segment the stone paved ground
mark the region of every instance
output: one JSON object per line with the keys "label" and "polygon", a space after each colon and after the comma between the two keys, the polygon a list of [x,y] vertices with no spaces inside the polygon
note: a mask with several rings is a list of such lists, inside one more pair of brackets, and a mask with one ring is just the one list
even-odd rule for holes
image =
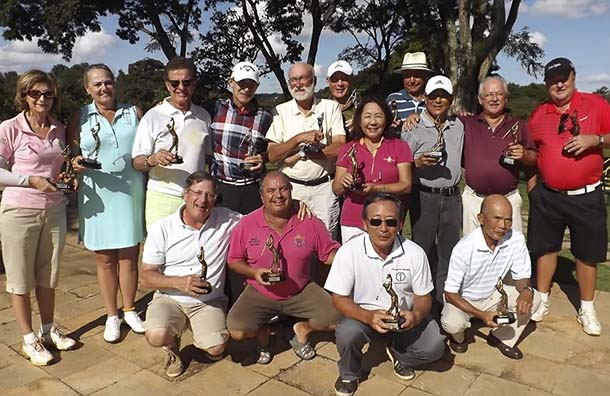
{"label": "stone paved ground", "polygon": [[[332,395],[337,372],[336,361],[338,357],[332,338],[317,337],[315,346],[319,357],[307,362],[299,360],[283,341],[274,340],[274,348],[277,354],[269,366],[259,366],[250,362],[252,343],[231,344],[226,358],[216,363],[207,362],[190,344],[190,334],[184,337],[181,355],[189,364],[184,375],[173,381],[163,377],[160,370],[163,353],[148,346],[143,336],[134,334],[124,327],[122,342],[112,345],[104,342],[101,335],[105,319],[96,282],[93,255],[75,244],[75,236],[71,234],[65,250],[56,311],[57,321],[83,344],[76,350],[62,353],[54,352],[56,359],[51,366],[35,367],[20,356],[21,337],[6,293],[0,294],[0,394],[7,396],[27,395],[164,396],[220,395],[281,396]],[[575,310],[569,296],[574,296],[575,288],[555,285],[551,299],[552,313],[539,324],[530,324],[529,335],[520,345],[525,357],[520,361],[511,361],[487,345],[483,337],[485,329],[474,330],[470,333],[474,338],[467,354],[454,356],[448,349],[442,360],[421,371],[413,381],[405,382],[394,376],[380,344],[374,343],[365,356],[365,364],[370,370],[370,376],[361,384],[357,396],[487,395],[502,396],[532,395],[610,395],[610,293],[598,292],[595,302],[605,331],[600,338],[585,335],[575,320]],[[138,308],[143,311],[150,296],[147,290],[140,290]],[[1,276],[0,286],[4,291],[4,276]],[[37,327],[40,318],[36,315],[34,320]]]}

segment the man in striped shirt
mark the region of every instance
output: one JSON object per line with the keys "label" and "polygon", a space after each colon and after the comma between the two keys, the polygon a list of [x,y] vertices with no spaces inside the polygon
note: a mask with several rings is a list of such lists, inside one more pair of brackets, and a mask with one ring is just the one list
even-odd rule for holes
{"label": "man in striped shirt", "polygon": [[[457,353],[465,353],[467,348],[464,332],[470,325],[470,319],[474,317],[479,318],[484,324],[492,329],[488,336],[488,344],[499,349],[502,354],[512,359],[522,359],[522,353],[515,345],[531,317],[531,313],[537,309],[540,304],[540,295],[530,286],[531,263],[524,236],[521,232],[511,229],[513,212],[511,204],[503,195],[494,194],[486,197],[483,201],[478,219],[481,226],[459,241],[452,253],[444,292],[446,300],[441,317],[442,328],[450,335],[450,348]],[[510,272],[514,285],[504,285],[503,289],[507,296],[508,311],[516,312],[516,321],[505,325],[498,324],[498,319],[502,294],[496,287],[499,279],[505,280]]]}

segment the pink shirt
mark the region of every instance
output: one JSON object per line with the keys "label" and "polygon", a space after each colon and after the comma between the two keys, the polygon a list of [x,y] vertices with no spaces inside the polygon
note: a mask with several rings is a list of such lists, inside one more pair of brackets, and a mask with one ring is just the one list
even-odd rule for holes
{"label": "pink shirt", "polygon": [[[397,165],[401,163],[408,163],[413,162],[413,155],[408,143],[396,138],[384,138],[374,157],[365,144],[355,141],[347,143],[340,148],[336,165],[340,167],[345,168],[348,173],[352,173],[352,166],[351,161],[347,154],[352,145],[356,145],[356,158],[360,169],[359,174],[365,183],[382,184],[391,184],[399,181],[398,169]],[[361,213],[366,197],[357,195],[349,191],[345,196],[340,222],[340,225],[363,228]]]}
{"label": "pink shirt", "polygon": [[246,261],[253,268],[270,268],[272,261],[272,252],[264,246],[269,236],[273,235],[275,248],[280,250],[281,268],[286,276],[286,280],[270,286],[262,286],[253,279],[247,279],[248,283],[264,296],[273,300],[284,300],[296,295],[311,281],[310,270],[310,259],[315,253],[320,261],[326,261],[333,250],[339,249],[340,245],[332,239],[330,234],[321,221],[316,217],[299,220],[296,214],[291,217],[282,234],[278,234],[265,222],[262,206],[242,219],[232,233],[227,263],[231,263],[239,261]]}
{"label": "pink shirt", "polygon": [[[50,118],[52,124],[46,139],[42,139],[33,133],[26,120],[24,112],[20,112],[16,117],[5,121],[0,124],[0,154],[7,162],[12,172],[22,175],[30,175],[46,177],[51,180],[56,180],[59,175],[63,161],[61,151],[65,144],[65,128],[54,119]],[[6,186],[2,195],[2,204],[25,208],[43,209],[56,206],[65,202],[64,194],[60,192],[43,192],[31,187]]]}

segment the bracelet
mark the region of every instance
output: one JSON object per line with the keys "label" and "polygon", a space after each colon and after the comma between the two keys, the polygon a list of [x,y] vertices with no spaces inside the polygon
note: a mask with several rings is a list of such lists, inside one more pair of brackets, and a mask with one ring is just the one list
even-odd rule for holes
{"label": "bracelet", "polygon": [[150,155],[149,155],[145,157],[144,163],[147,168],[152,168],[153,166],[148,162]]}

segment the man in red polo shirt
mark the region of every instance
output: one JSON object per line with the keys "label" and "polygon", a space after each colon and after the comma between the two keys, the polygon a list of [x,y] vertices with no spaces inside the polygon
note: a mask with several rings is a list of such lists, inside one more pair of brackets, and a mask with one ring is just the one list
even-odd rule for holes
{"label": "man in red polo shirt", "polygon": [[536,108],[529,119],[529,127],[538,152],[538,181],[530,193],[530,209],[528,229],[528,245],[537,262],[537,288],[541,293],[542,303],[531,319],[539,322],[549,311],[549,293],[557,262],[557,253],[561,248],[565,227],[569,227],[571,240],[571,251],[576,259],[576,269],[581,299],[581,305],[576,320],[582,325],[584,332],[590,335],[599,335],[602,330],[593,305],[597,270],[596,263],[606,261],[607,239],[606,209],[600,182],[603,165],[602,149],[610,144],[610,105],[600,96],[580,92],[575,89],[575,70],[571,61],[565,58],[557,58],[545,65],[545,82],[550,100]]}
{"label": "man in red polo shirt", "polygon": [[[232,233],[229,253],[227,261],[229,268],[247,277],[247,286],[228,313],[227,324],[232,338],[236,340],[256,338],[258,342],[258,364],[270,363],[271,357],[269,349],[269,327],[263,324],[274,315],[286,315],[307,319],[293,325],[295,336],[289,342],[298,357],[308,361],[315,356],[315,352],[308,340],[308,335],[313,331],[332,331],[339,315],[333,307],[330,295],[310,279],[310,260],[315,255],[320,262],[330,265],[340,245],[334,241],[322,222],[316,217],[300,220],[292,204],[292,185],[283,173],[272,171],[261,179],[260,190],[263,206],[243,218]],[[275,259],[285,277],[281,282],[271,284],[264,276],[272,272],[270,268]]]}

